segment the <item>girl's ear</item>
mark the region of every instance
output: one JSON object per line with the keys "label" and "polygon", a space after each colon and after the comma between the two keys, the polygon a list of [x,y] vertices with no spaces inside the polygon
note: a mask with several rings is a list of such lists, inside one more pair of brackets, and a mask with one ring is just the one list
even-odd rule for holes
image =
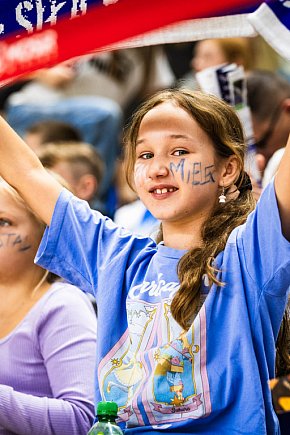
{"label": "girl's ear", "polygon": [[234,155],[231,155],[230,157],[225,160],[222,164],[222,168],[220,174],[219,186],[222,187],[228,187],[234,184],[237,179],[240,172],[240,167],[238,158]]}
{"label": "girl's ear", "polygon": [[88,201],[92,200],[97,191],[98,184],[97,180],[95,176],[91,174],[85,174],[80,177],[80,178],[75,188],[75,194],[81,199]]}

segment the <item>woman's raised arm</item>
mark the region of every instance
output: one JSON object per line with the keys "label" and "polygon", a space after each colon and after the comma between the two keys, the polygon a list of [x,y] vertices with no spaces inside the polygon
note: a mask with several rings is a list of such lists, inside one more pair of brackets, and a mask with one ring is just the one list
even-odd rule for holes
{"label": "woman's raised arm", "polygon": [[0,174],[9,184],[15,188],[34,212],[38,214],[41,219],[49,226],[51,219],[56,201],[63,187],[46,171],[35,154],[1,116],[0,118]]}
{"label": "woman's raised arm", "polygon": [[283,234],[287,240],[290,240],[290,135],[282,158],[277,172],[275,178],[275,187],[281,220]]}

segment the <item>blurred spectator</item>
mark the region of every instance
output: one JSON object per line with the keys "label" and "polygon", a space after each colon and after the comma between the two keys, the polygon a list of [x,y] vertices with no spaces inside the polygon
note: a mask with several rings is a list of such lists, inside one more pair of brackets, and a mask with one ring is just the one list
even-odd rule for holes
{"label": "blurred spectator", "polygon": [[4,435],[21,434],[42,434],[46,435],[81,434],[85,435],[92,424],[94,413],[94,390],[93,379],[95,367],[97,320],[89,301],[80,289],[64,282],[55,275],[36,265],[34,260],[38,246],[46,226],[31,210],[16,191],[1,178],[0,185],[1,218],[0,233],[1,241],[0,260],[0,310],[1,314],[0,331],[0,356],[1,360],[0,381],[0,433]]}
{"label": "blurred spectator", "polygon": [[33,78],[17,92],[12,93],[6,101],[5,110],[6,119],[15,130],[23,137],[30,126],[36,122],[50,120],[55,120],[71,124],[79,131],[83,141],[91,144],[100,152],[106,168],[100,189],[100,198],[107,215],[114,212],[110,209],[109,197],[114,185],[116,162],[120,152],[120,140],[122,120],[122,112],[118,104],[110,99],[92,94],[88,95],[68,96],[65,92],[66,87],[76,79],[77,73],[75,65],[67,62],[48,69],[43,69],[36,72],[29,78]]}
{"label": "blurred spectator", "polygon": [[192,69],[197,72],[209,67],[225,63],[235,63],[239,65],[243,65],[246,70],[252,67],[252,61],[250,41],[249,38],[237,37],[235,38],[224,38],[208,39],[197,42],[194,48],[194,53],[191,62]]}
{"label": "blurred spectator", "polygon": [[102,178],[103,172],[103,162],[97,150],[87,143],[75,142],[62,142],[58,143],[52,143],[38,149],[38,156],[44,166],[63,177],[69,184],[72,190],[76,196],[89,202],[91,207],[100,210],[98,198],[98,193]]}
{"label": "blurred spectator", "polygon": [[285,147],[290,131],[290,82],[277,73],[267,70],[251,70],[247,76],[247,83],[248,103],[251,111],[254,134],[256,141],[257,153],[260,169],[263,174],[263,179],[262,183],[263,187],[268,183],[276,171],[283,153],[283,148]]}
{"label": "blurred spectator", "polygon": [[179,85],[185,87],[198,88],[198,85],[195,79],[195,73],[210,67],[220,65],[227,63],[235,63],[238,65],[243,65],[246,71],[247,70],[253,67],[253,47],[251,38],[239,37],[233,38],[216,38],[197,41],[193,49],[193,55],[190,63],[191,65],[191,70],[184,78],[180,80]]}

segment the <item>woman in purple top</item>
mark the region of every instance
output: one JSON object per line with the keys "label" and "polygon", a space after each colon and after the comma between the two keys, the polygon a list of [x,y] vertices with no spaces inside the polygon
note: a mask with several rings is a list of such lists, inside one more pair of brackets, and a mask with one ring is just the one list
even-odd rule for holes
{"label": "woman in purple top", "polygon": [[94,412],[94,388],[93,381],[95,365],[96,330],[96,318],[89,299],[76,287],[62,282],[34,263],[34,258],[45,226],[27,207],[16,191],[7,184],[4,180],[0,179],[0,362],[0,434],[65,434],[74,435],[86,434],[92,423]]}

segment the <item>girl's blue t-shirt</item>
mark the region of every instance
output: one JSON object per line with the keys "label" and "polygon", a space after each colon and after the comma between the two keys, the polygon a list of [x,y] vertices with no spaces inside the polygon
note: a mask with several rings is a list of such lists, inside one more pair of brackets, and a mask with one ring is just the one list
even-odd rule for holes
{"label": "girl's blue t-shirt", "polygon": [[285,308],[290,280],[290,243],[283,237],[273,182],[264,191],[254,212],[249,215],[247,222],[232,232],[224,249],[215,260],[219,279],[225,286],[208,285],[208,279],[204,275],[202,293],[206,299],[188,331],[183,331],[173,318],[170,311],[170,303],[179,286],[177,263],[185,252],[158,245],[149,238],[134,236],[97,212],[65,190],[61,194],[56,205],[51,225],[46,230],[36,258],[38,264],[54,272],[85,291],[95,294],[98,310],[96,401],[111,400],[117,402],[119,409],[119,421],[126,434],[170,433],[175,434],[279,434],[278,421],[273,409],[268,380],[274,377],[275,361],[275,343]]}

